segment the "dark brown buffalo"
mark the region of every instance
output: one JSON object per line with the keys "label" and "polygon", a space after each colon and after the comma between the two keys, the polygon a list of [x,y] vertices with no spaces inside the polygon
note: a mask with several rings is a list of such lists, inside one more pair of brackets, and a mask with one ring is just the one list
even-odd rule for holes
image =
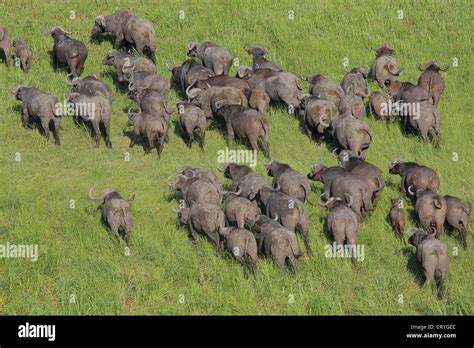
{"label": "dark brown buffalo", "polygon": [[443,78],[440,73],[440,70],[444,72],[448,71],[449,65],[442,68],[435,62],[430,62],[423,68],[418,66],[419,70],[423,72],[419,77],[417,85],[421,87],[427,91],[429,96],[429,102],[437,107],[439,103],[440,98],[443,92],[445,87],[445,83]]}

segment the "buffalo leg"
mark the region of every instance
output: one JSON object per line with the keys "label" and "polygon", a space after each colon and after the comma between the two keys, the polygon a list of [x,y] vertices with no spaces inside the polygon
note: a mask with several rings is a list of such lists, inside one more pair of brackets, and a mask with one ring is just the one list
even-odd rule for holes
{"label": "buffalo leg", "polygon": [[198,234],[197,233],[192,226],[193,225],[189,225],[189,227],[190,235],[193,241],[197,241],[198,238]]}
{"label": "buffalo leg", "polygon": [[151,152],[153,148],[155,148],[156,144],[155,146],[155,138],[154,134],[152,134],[147,137],[148,139],[148,153],[150,153]]}
{"label": "buffalo leg", "polygon": [[252,150],[256,151],[257,153],[259,148],[258,143],[258,138],[249,138],[249,140]]}
{"label": "buffalo leg", "polygon": [[24,60],[23,57],[20,61],[21,69],[26,73],[28,70],[27,62],[25,58]]}
{"label": "buffalo leg", "polygon": [[270,145],[268,137],[268,134],[265,134],[263,137],[264,150],[267,158],[269,158],[271,157],[270,150]]}
{"label": "buffalo leg", "polygon": [[60,120],[58,117],[54,117],[53,120],[54,127],[53,130],[53,135],[55,139],[55,143],[56,145],[60,145],[60,141],[58,133],[60,124]]}
{"label": "buffalo leg", "polygon": [[233,128],[230,124],[227,125],[227,129],[229,145],[233,146],[235,142],[235,136]]}
{"label": "buffalo leg", "polygon": [[204,151],[205,135],[206,132],[205,129],[200,129],[200,147],[202,151]]}
{"label": "buffalo leg", "polygon": [[123,40],[124,42],[124,38],[123,34],[118,34],[115,39],[114,47],[117,51],[122,45]]}
{"label": "buffalo leg", "polygon": [[50,134],[49,123],[50,120],[48,119],[42,119],[41,121],[42,127],[44,131],[46,139],[46,141],[49,141]]}
{"label": "buffalo leg", "polygon": [[463,249],[467,249],[466,230],[463,225],[462,222],[459,222],[459,224],[451,224],[451,226],[455,229],[459,231],[460,237],[463,247]]}
{"label": "buffalo leg", "polygon": [[162,153],[165,141],[165,137],[163,136],[161,137],[160,137],[158,142],[159,146],[159,149],[157,150],[158,154],[158,157],[161,158],[161,153]]}
{"label": "buffalo leg", "polygon": [[110,130],[110,126],[108,122],[104,122],[103,125],[104,125],[105,133],[105,139],[106,145],[108,148],[112,148],[112,144],[109,136]]}
{"label": "buffalo leg", "polygon": [[137,136],[136,134],[132,134],[131,137],[131,139],[129,147],[132,148],[133,148],[133,147],[135,144],[137,140]]}
{"label": "buffalo leg", "polygon": [[96,144],[96,148],[99,148],[100,145],[101,133],[99,125],[99,123],[95,123],[95,121],[92,125],[95,135]]}

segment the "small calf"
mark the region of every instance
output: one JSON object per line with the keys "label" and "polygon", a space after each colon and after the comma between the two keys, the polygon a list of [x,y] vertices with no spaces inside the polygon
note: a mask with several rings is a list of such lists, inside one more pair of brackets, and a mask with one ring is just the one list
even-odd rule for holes
{"label": "small calf", "polygon": [[243,265],[250,268],[255,276],[257,257],[257,243],[255,237],[252,232],[242,228],[234,227],[227,227],[223,228],[220,228],[218,232],[224,237],[228,251]]}
{"label": "small calf", "polygon": [[31,67],[32,55],[33,55],[32,50],[25,42],[17,39],[16,38],[13,42],[13,47],[15,47],[16,48],[15,57],[19,60],[21,68],[25,73],[28,72],[29,68]]}
{"label": "small calf", "polygon": [[403,208],[403,202],[400,198],[396,198],[391,201],[392,206],[390,210],[389,215],[390,222],[398,236],[398,237],[403,238],[403,235],[406,223],[405,214]]}
{"label": "small calf", "polygon": [[109,189],[105,189],[99,197],[95,198],[92,193],[93,189],[91,188],[88,193],[88,195],[91,200],[101,202],[102,206],[102,218],[105,224],[109,226],[111,231],[118,241],[120,241],[120,236],[119,232],[123,232],[126,246],[129,247],[130,238],[132,227],[132,216],[130,202],[134,200],[135,194],[132,195],[128,200],[123,198],[117,191]]}

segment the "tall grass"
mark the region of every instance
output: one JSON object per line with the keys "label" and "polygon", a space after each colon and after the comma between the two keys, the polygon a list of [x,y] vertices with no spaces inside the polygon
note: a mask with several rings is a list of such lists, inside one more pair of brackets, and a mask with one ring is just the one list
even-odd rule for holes
{"label": "tall grass", "polygon": [[[34,50],[32,70],[26,75],[17,68],[0,66],[0,243],[38,244],[40,253],[38,262],[19,259],[0,259],[0,314],[230,314],[417,315],[474,314],[472,231],[468,237],[469,249],[464,251],[455,237],[442,236],[450,251],[450,271],[445,300],[436,300],[427,284],[419,286],[415,271],[414,249],[396,238],[386,219],[391,199],[399,196],[399,177],[389,176],[387,166],[392,158],[416,160],[435,169],[441,177],[441,192],[474,201],[472,96],[469,75],[472,70],[472,4],[468,1],[277,1],[90,1],[35,2],[18,0],[0,2],[0,23],[9,29],[12,37],[24,39]],[[157,67],[162,76],[170,77],[164,62],[181,63],[184,59],[188,41],[211,40],[226,46],[241,64],[251,64],[251,59],[243,50],[242,45],[258,43],[271,48],[269,58],[294,73],[306,75],[318,72],[340,81],[343,75],[342,62],[346,56],[351,67],[370,65],[373,59],[371,48],[388,41],[396,50],[396,57],[405,69],[401,79],[416,82],[418,75],[416,65],[433,59],[452,68],[445,74],[446,88],[441,100],[442,128],[441,149],[423,143],[413,134],[405,134],[395,122],[385,123],[366,118],[375,136],[367,160],[383,169],[387,185],[377,209],[361,226],[359,242],[365,245],[365,259],[356,270],[351,269],[349,261],[324,257],[324,246],[329,242],[322,229],[327,212],[320,207],[309,206],[311,241],[315,256],[302,258],[297,276],[281,273],[269,259],[259,259],[257,280],[245,278],[241,267],[229,257],[219,253],[204,239],[192,244],[185,229],[177,229],[173,195],[165,183],[177,165],[186,164],[216,169],[217,151],[226,147],[226,137],[217,129],[209,129],[204,153],[195,144],[190,151],[175,130],[175,112],[169,142],[160,161],[155,154],[144,156],[141,147],[128,148],[129,139],[121,134],[126,122],[125,110],[134,105],[114,83],[112,69],[100,64],[112,44],[106,40],[99,45],[89,42],[94,17],[126,7],[154,22],[158,40]],[[37,131],[24,129],[20,123],[19,102],[8,92],[15,84],[34,84],[60,98],[70,92],[64,82],[64,71],[54,72],[50,63],[52,39],[42,33],[55,24],[75,31],[74,37],[86,42],[89,52],[83,76],[95,73],[115,90],[111,134],[114,149],[94,148],[94,141],[83,129],[75,127],[71,119],[63,118],[60,131],[61,147],[46,142]],[[269,112],[272,158],[286,162],[305,174],[314,162],[337,165],[328,147],[313,143],[301,129],[301,122],[288,114],[282,106],[273,106]],[[133,207],[134,224],[130,256],[125,255],[123,247],[115,245],[100,222],[100,212],[86,194],[90,187],[116,189],[125,195],[137,192]],[[256,171],[265,176],[263,155],[259,154]],[[413,208],[408,205],[409,227],[414,226]],[[170,95],[171,106],[180,100],[173,90]],[[180,11],[184,11],[185,20],[179,20]],[[130,161],[125,161],[125,152],[130,152]],[[70,19],[70,11],[75,11],[76,19]],[[458,60],[458,67],[451,66],[454,58]],[[75,200],[75,209],[70,208],[70,200]],[[459,248],[459,256],[453,255],[455,248]],[[370,90],[379,89],[371,82]],[[21,161],[14,160],[19,152]]]}

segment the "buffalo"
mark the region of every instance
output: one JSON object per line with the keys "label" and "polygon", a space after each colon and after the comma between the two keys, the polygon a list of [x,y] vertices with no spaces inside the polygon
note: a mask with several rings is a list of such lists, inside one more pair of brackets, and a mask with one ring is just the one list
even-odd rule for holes
{"label": "buffalo", "polygon": [[372,197],[370,188],[367,182],[363,180],[351,173],[340,167],[331,167],[329,168],[322,164],[314,164],[307,176],[310,180],[322,182],[324,185],[323,193],[324,197],[333,197],[348,200],[348,204],[354,211],[357,215],[360,222],[366,216],[368,212],[373,210],[371,199]]}
{"label": "buffalo", "polygon": [[308,178],[290,167],[289,165],[273,160],[266,164],[267,174],[273,178],[273,183],[274,187],[278,187],[280,191],[304,203],[308,198],[311,191],[311,187]]}
{"label": "buffalo", "polygon": [[168,124],[164,118],[158,113],[141,112],[137,113],[132,113],[129,109],[127,126],[134,126],[134,134],[131,138],[130,147],[133,147],[136,142],[138,137],[141,136],[146,139],[145,150],[145,154],[150,153],[153,148],[157,148],[158,157],[160,157],[164,147],[164,143],[168,132]]}
{"label": "buffalo", "polygon": [[390,115],[388,111],[389,105],[391,101],[389,96],[385,94],[378,92],[371,92],[369,98],[369,104],[368,102],[370,112],[379,120],[383,120]]}
{"label": "buffalo", "polygon": [[372,193],[372,204],[375,209],[383,191],[385,186],[385,184],[382,172],[378,167],[374,165],[369,163],[358,157],[349,151],[345,150],[340,152],[338,157],[341,162],[342,167],[353,174],[366,182],[370,188],[370,190]]}
{"label": "buffalo", "polygon": [[225,75],[215,75],[217,76],[212,76],[205,79],[199,78],[199,77],[195,79],[190,81],[194,88],[198,88],[202,90],[205,90],[212,87],[232,87],[241,90],[244,95],[248,98],[250,98],[252,92],[253,92],[248,82],[239,78]]}
{"label": "buffalo", "polygon": [[91,31],[91,35],[94,36],[108,32],[112,33],[115,37],[114,49],[118,50],[125,43],[132,45],[141,54],[149,53],[153,56],[156,50],[156,34],[151,22],[141,17],[137,16],[128,10],[120,10],[108,16],[101,15],[96,17],[94,21],[94,25]]}
{"label": "buffalo", "polygon": [[369,91],[367,83],[367,74],[369,73],[369,69],[358,68],[354,68],[347,72],[343,79],[341,83],[341,87],[345,93],[352,93],[362,98],[366,98],[369,97]]}
{"label": "buffalo", "polygon": [[401,192],[405,195],[416,199],[415,192],[428,189],[434,192],[438,192],[440,184],[439,178],[436,172],[432,169],[418,164],[414,162],[405,162],[400,159],[396,159],[390,162],[389,171],[390,174],[397,174],[401,176]]}
{"label": "buffalo", "polygon": [[164,96],[168,96],[170,89],[170,84],[168,80],[161,76],[157,74],[144,71],[136,72],[132,69],[127,71],[124,75],[124,80],[129,82],[128,87],[129,91],[137,89],[150,89],[155,91]]}
{"label": "buffalo", "polygon": [[219,205],[221,201],[221,193],[219,189],[212,183],[207,180],[204,180],[197,177],[190,177],[186,175],[182,175],[171,181],[173,182],[168,181],[168,185],[174,189],[182,193],[185,201],[189,204],[192,202],[199,203],[204,203],[208,204]]}
{"label": "buffalo", "polygon": [[308,213],[302,202],[282,192],[266,187],[264,187],[259,190],[257,197],[260,206],[267,216],[274,218],[283,226],[289,229],[290,231],[295,232],[297,227],[299,229],[303,238],[306,249],[308,255],[311,255],[311,249],[309,239],[309,218]]}
{"label": "buffalo", "polygon": [[224,237],[226,246],[231,255],[243,265],[251,269],[254,274],[256,270],[257,254],[258,256],[257,243],[254,234],[248,230],[237,227],[226,227],[222,228],[219,228],[218,233]]}
{"label": "buffalo", "polygon": [[183,92],[191,85],[195,84],[199,80],[206,80],[212,77],[216,74],[210,69],[200,64],[192,59],[187,59],[183,64],[179,65],[171,65],[167,62],[167,68],[171,71],[172,75],[171,80],[171,84],[174,85],[179,86]]}
{"label": "buffalo", "polygon": [[[253,89],[251,92],[248,102],[250,108],[257,110],[263,113],[264,114],[266,114],[269,106],[270,100],[270,98],[266,92],[261,90]],[[240,81],[244,81],[246,80],[242,80]]]}
{"label": "buffalo", "polygon": [[245,45],[244,49],[248,54],[252,55],[253,60],[253,64],[252,68],[253,70],[264,69],[268,69],[276,71],[283,71],[282,67],[279,65],[271,62],[266,59],[265,56],[268,52],[268,49],[262,46],[257,45],[250,48]]}
{"label": "buffalo", "polygon": [[420,87],[409,82],[395,81],[388,86],[388,94],[394,101],[398,101],[406,103],[415,103],[419,102],[428,101],[429,95],[427,91]]}
{"label": "buffalo", "polygon": [[282,102],[290,108],[290,113],[294,113],[298,108],[300,104],[299,98],[302,89],[300,80],[294,75],[290,73],[282,71],[276,71],[269,69],[264,69],[252,70],[243,64],[238,70],[237,76],[248,81],[251,88],[263,91],[269,96],[271,101],[278,102]]}
{"label": "buffalo", "polygon": [[201,61],[204,66],[210,69],[217,75],[228,75],[233,62],[233,58],[227,49],[211,42],[195,43],[197,42],[190,42],[188,45],[188,51],[187,55],[190,57],[198,57]]}
{"label": "buffalo", "polygon": [[319,144],[324,138],[324,133],[331,125],[332,120],[339,116],[339,112],[337,106],[333,102],[317,98],[311,95],[307,95],[300,98],[301,102],[300,106],[304,111],[304,119],[305,129],[309,137],[312,138],[316,133],[319,137],[318,142]]}
{"label": "buffalo", "polygon": [[351,115],[343,115],[332,120],[331,125],[333,137],[338,147],[349,150],[358,157],[364,159],[367,151],[372,141],[372,132],[368,125],[364,121],[357,119]]}
{"label": "buffalo", "polygon": [[33,55],[32,49],[23,41],[18,39],[14,39],[13,42],[13,46],[16,50],[15,55],[16,59],[18,59],[20,63],[21,68],[24,72],[28,72],[31,66],[31,63]]}
{"label": "buffalo", "polygon": [[102,62],[103,65],[112,66],[116,67],[117,75],[117,80],[120,82],[125,82],[125,74],[131,72],[147,72],[151,74],[156,73],[156,67],[152,61],[146,58],[140,57],[136,57],[126,52],[121,52],[114,50],[110,50]]}
{"label": "buffalo", "polygon": [[236,225],[240,228],[244,228],[245,224],[250,224],[254,222],[257,217],[261,212],[256,202],[257,201],[251,201],[246,198],[239,196],[242,189],[238,188],[237,192],[229,191],[224,194],[224,210],[227,222],[232,225]]}
{"label": "buffalo", "polygon": [[[355,248],[358,236],[359,221],[357,215],[350,206],[350,200],[344,199],[337,197],[327,197],[327,195],[323,194],[319,202],[319,203],[330,211],[327,218],[327,227],[333,238],[337,246],[343,246],[345,241],[349,248]],[[356,264],[355,253],[351,252],[351,260],[354,267]]]}
{"label": "buffalo", "polygon": [[83,78],[81,77],[74,77],[71,82],[68,77],[72,74],[68,74],[65,79],[65,82],[72,87],[72,92],[75,92],[89,96],[102,96],[106,98],[111,105],[113,101],[113,93],[110,87],[106,83],[99,79],[95,75],[91,75]]}
{"label": "buffalo", "polygon": [[264,149],[266,157],[270,157],[269,128],[269,124],[264,114],[258,111],[241,105],[225,104],[228,101],[216,101],[217,115],[225,121],[227,130],[228,139],[231,146],[235,143],[235,136],[245,138],[247,138],[253,150],[258,152],[258,140],[262,139]]}
{"label": "buffalo", "polygon": [[445,83],[443,78],[440,73],[440,71],[444,72],[448,71],[449,67],[447,64],[443,69],[435,62],[430,62],[424,67],[418,66],[418,68],[422,73],[419,78],[417,85],[421,87],[427,91],[429,96],[429,102],[437,107],[439,103],[440,98],[443,92],[445,87]]}
{"label": "buffalo", "polygon": [[371,76],[377,83],[380,88],[391,85],[398,77],[403,69],[399,67],[398,63],[396,59],[392,54],[396,51],[389,46],[385,44],[375,50],[376,57],[371,70]]}
{"label": "buffalo", "polygon": [[181,102],[176,105],[178,110],[179,117],[178,118],[178,123],[182,131],[183,138],[190,149],[194,140],[194,131],[198,128],[200,135],[200,147],[202,151],[204,149],[205,135],[207,127],[207,121],[206,116],[202,110],[197,106],[187,102]]}
{"label": "buffalo", "polygon": [[453,196],[446,195],[444,197],[446,201],[447,206],[446,217],[446,223],[450,226],[459,231],[461,238],[462,244],[464,249],[467,249],[467,233],[469,226],[470,218],[472,211],[472,207],[470,203]]}
{"label": "buffalo", "polygon": [[390,222],[393,227],[399,238],[403,239],[404,232],[406,223],[405,213],[403,209],[403,202],[400,198],[396,198],[391,200],[391,208],[389,212],[389,218]]}
{"label": "buffalo", "polygon": [[195,88],[191,85],[186,89],[186,93],[190,101],[194,101],[199,104],[207,118],[211,118],[213,115],[213,111],[217,110],[217,103],[220,101],[226,101],[226,103],[231,103],[245,107],[249,106],[248,105],[248,101],[246,97],[243,92],[239,89],[232,87],[222,87],[214,86],[207,89],[203,90],[199,88]]}
{"label": "buffalo", "polygon": [[289,268],[296,272],[298,260],[304,254],[300,252],[296,236],[294,233],[277,222],[264,215],[259,215],[252,227],[257,236],[258,246],[258,250],[267,256],[271,256],[282,270]]}
{"label": "buffalo", "polygon": [[221,247],[220,244],[219,230],[223,230],[225,227],[225,218],[224,213],[220,207],[214,204],[202,203],[191,201],[190,206],[187,208],[180,209],[178,213],[178,220],[181,225],[187,225],[189,229],[191,238],[195,241],[198,239],[198,235],[200,234],[205,236],[219,248]]}
{"label": "buffalo", "polygon": [[105,132],[104,136],[106,145],[108,148],[112,148],[112,143],[110,139],[111,106],[105,96],[89,96],[75,92],[68,97],[68,102],[74,106],[74,115],[79,118],[84,122],[90,125],[93,130],[97,149],[100,144],[101,132],[100,125],[102,124]]}
{"label": "buffalo", "polygon": [[135,194],[134,194],[128,199],[124,199],[117,191],[109,189],[105,189],[99,197],[95,198],[92,193],[93,189],[91,188],[88,193],[88,195],[91,200],[101,202],[102,208],[102,218],[104,223],[108,225],[115,238],[119,241],[120,239],[120,232],[123,232],[126,245],[128,248],[132,229],[132,215],[130,202],[134,200]]}
{"label": "buffalo", "polygon": [[53,52],[53,65],[57,68],[61,65],[67,65],[74,77],[80,76],[83,70],[85,62],[88,56],[88,50],[83,42],[70,38],[71,33],[66,32],[63,28],[55,25],[48,34],[50,34],[54,41]]}
{"label": "buffalo", "polygon": [[252,201],[254,200],[258,193],[262,188],[269,188],[271,187],[267,181],[261,176],[256,173],[249,167],[245,165],[239,165],[235,163],[229,163],[222,169],[218,167],[218,170],[223,173],[226,178],[232,180],[231,190],[236,191],[240,188],[240,196],[248,199]]}
{"label": "buffalo", "polygon": [[342,115],[350,115],[362,121],[366,114],[365,106],[362,97],[359,96],[353,93],[346,93],[341,99],[338,105],[339,113]]}
{"label": "buffalo", "polygon": [[444,287],[446,279],[448,275],[449,260],[447,247],[444,243],[437,239],[432,235],[421,229],[415,228],[410,231],[409,238],[409,243],[416,247],[416,258],[419,266],[423,271],[425,277],[429,278],[433,292],[437,292],[438,298],[444,298]]}
{"label": "buffalo", "polygon": [[197,178],[201,180],[207,181],[213,185],[220,191],[222,187],[222,183],[219,177],[213,172],[207,169],[200,168],[188,166],[179,169],[176,167],[176,173],[186,176],[190,178]]}
{"label": "buffalo", "polygon": [[308,77],[304,79],[310,84],[309,91],[310,94],[319,99],[326,100],[338,105],[345,93],[341,86],[336,82],[320,74],[316,74]]}
{"label": "buffalo", "polygon": [[[418,191],[416,195],[415,211],[422,226],[435,234],[437,239],[444,230],[444,223],[446,218],[447,204],[445,198],[430,190],[424,190],[422,191]],[[410,185],[409,190],[413,187]]]}
{"label": "buffalo", "polygon": [[11,51],[10,35],[6,27],[0,26],[0,51],[2,51],[5,57],[5,62],[7,66],[10,64],[10,49]]}
{"label": "buffalo", "polygon": [[435,143],[438,148],[440,145],[440,128],[441,118],[440,113],[437,107],[426,101],[419,103],[418,115],[407,115],[410,126],[415,129],[419,132],[423,141],[427,143],[429,140],[428,135],[431,130],[433,130],[435,134]]}
{"label": "buffalo", "polygon": [[60,123],[61,111],[58,107],[59,103],[57,98],[49,94],[42,92],[39,88],[20,85],[11,91],[14,93],[17,100],[21,100],[23,103],[21,111],[22,122],[25,127],[32,128],[32,122],[39,120],[43,129],[46,140],[48,141],[50,136],[50,125],[53,125],[53,135],[55,139],[55,144],[60,145],[59,133]]}

